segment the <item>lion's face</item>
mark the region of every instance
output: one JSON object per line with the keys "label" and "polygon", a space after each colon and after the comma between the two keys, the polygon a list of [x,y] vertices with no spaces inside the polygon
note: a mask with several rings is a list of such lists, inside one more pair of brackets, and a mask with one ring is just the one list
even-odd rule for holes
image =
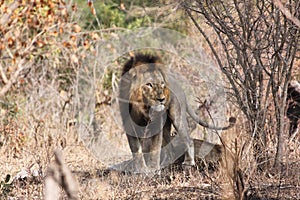
{"label": "lion's face", "polygon": [[146,105],[150,107],[153,111],[160,112],[164,110],[165,109],[166,97],[165,90],[166,90],[164,81],[162,79],[160,82],[152,81],[146,83],[142,86],[142,90],[143,100],[145,104]]}
{"label": "lion's face", "polygon": [[145,65],[147,66],[141,68],[141,70],[137,71],[138,75],[137,77],[136,75],[134,82],[136,83],[133,85],[138,85],[139,87],[135,89],[139,92],[140,99],[144,105],[145,106],[152,111],[159,112],[164,111],[169,100],[169,90],[167,87],[166,81],[161,71],[156,69],[156,70],[152,69],[153,67],[154,66],[149,66]]}

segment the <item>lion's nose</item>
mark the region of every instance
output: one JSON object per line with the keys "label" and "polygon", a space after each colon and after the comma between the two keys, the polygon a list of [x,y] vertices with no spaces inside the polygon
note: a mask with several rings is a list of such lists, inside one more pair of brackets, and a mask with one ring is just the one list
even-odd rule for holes
{"label": "lion's nose", "polygon": [[156,99],[158,100],[158,101],[162,103],[163,102],[165,101],[165,97],[161,97]]}

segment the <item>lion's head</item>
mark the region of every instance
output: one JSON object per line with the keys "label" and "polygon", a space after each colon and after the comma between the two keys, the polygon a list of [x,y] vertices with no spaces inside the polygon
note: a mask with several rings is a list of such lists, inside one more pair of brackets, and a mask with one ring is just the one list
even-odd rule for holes
{"label": "lion's head", "polygon": [[145,112],[153,111],[158,112],[164,111],[167,104],[168,106],[170,93],[164,73],[161,67],[156,63],[149,64],[142,64],[138,67],[132,68],[129,72],[131,79],[130,99],[130,103],[135,104],[141,108]]}

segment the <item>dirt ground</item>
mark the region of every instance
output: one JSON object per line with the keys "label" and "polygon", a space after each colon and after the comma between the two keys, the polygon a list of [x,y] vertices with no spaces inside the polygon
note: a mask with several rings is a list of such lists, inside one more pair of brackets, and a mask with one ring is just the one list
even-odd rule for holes
{"label": "dirt ground", "polygon": [[[162,170],[160,175],[147,176],[143,175],[135,175],[125,174],[121,172],[108,170],[104,165],[95,158],[75,136],[69,135],[62,148],[66,164],[72,172],[78,183],[80,199],[234,199],[232,183],[228,177],[224,175],[224,169],[220,169],[216,171],[206,171],[200,168],[187,171],[182,169],[177,165],[171,166]],[[0,163],[1,169],[1,199],[44,199],[44,178],[46,174],[49,163],[53,162],[53,148],[46,149],[45,146],[37,146],[33,143],[26,143],[21,147],[16,147],[16,143],[10,143],[10,148],[4,145],[1,149]],[[244,175],[245,179],[249,180],[247,185],[248,189],[245,193],[247,199],[299,199],[300,195],[299,191],[300,187],[299,183],[300,177],[299,173],[300,165],[299,160],[289,165],[282,166],[281,173],[269,173],[258,176],[251,177]],[[67,199],[66,195],[62,190],[60,199]],[[12,177],[6,183],[6,179],[8,175]]]}

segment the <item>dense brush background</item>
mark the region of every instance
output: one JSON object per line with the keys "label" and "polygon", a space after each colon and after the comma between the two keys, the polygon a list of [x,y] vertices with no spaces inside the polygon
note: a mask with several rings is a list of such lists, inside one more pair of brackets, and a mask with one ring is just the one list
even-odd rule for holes
{"label": "dense brush background", "polygon": [[[222,139],[225,149],[218,170],[211,170],[200,165],[189,174],[176,165],[162,170],[161,175],[149,176],[130,175],[117,172],[109,172],[106,168],[85,146],[78,134],[76,127],[77,107],[76,103],[77,75],[80,70],[88,70],[89,59],[91,55],[97,55],[97,44],[107,38],[114,37],[116,31],[147,26],[165,27],[197,38],[209,56],[213,57],[209,46],[180,5],[180,1],[103,0],[88,4],[86,0],[68,1],[59,0],[39,1],[22,1],[0,0],[0,11],[0,173],[0,199],[44,199],[44,178],[47,173],[47,169],[54,158],[53,154],[55,149],[63,149],[66,164],[78,181],[79,199],[244,199],[300,199],[300,143],[299,131],[292,139],[288,137],[288,120],[284,118],[284,153],[279,167],[273,168],[273,164],[278,142],[275,127],[270,127],[271,122],[266,124],[266,140],[260,153],[254,149],[256,141],[249,132],[249,120],[236,104],[235,99],[229,95],[228,116],[233,114],[237,119],[236,126],[222,134]],[[111,96],[115,91],[121,71],[121,67],[128,55],[117,60],[108,68],[103,70],[103,74],[96,86],[95,104],[99,126],[103,132],[110,134],[124,134],[121,128],[111,123],[114,116],[110,116]],[[205,23],[204,17],[197,21],[211,38],[220,56],[224,55],[213,28]],[[298,48],[292,71],[291,79],[300,80],[299,46]],[[266,120],[273,121],[272,106]],[[257,162],[257,154],[264,154],[264,160],[259,159],[259,169]],[[174,57],[173,61],[179,66],[181,61]],[[67,198],[65,193],[61,191],[62,199]]]}

